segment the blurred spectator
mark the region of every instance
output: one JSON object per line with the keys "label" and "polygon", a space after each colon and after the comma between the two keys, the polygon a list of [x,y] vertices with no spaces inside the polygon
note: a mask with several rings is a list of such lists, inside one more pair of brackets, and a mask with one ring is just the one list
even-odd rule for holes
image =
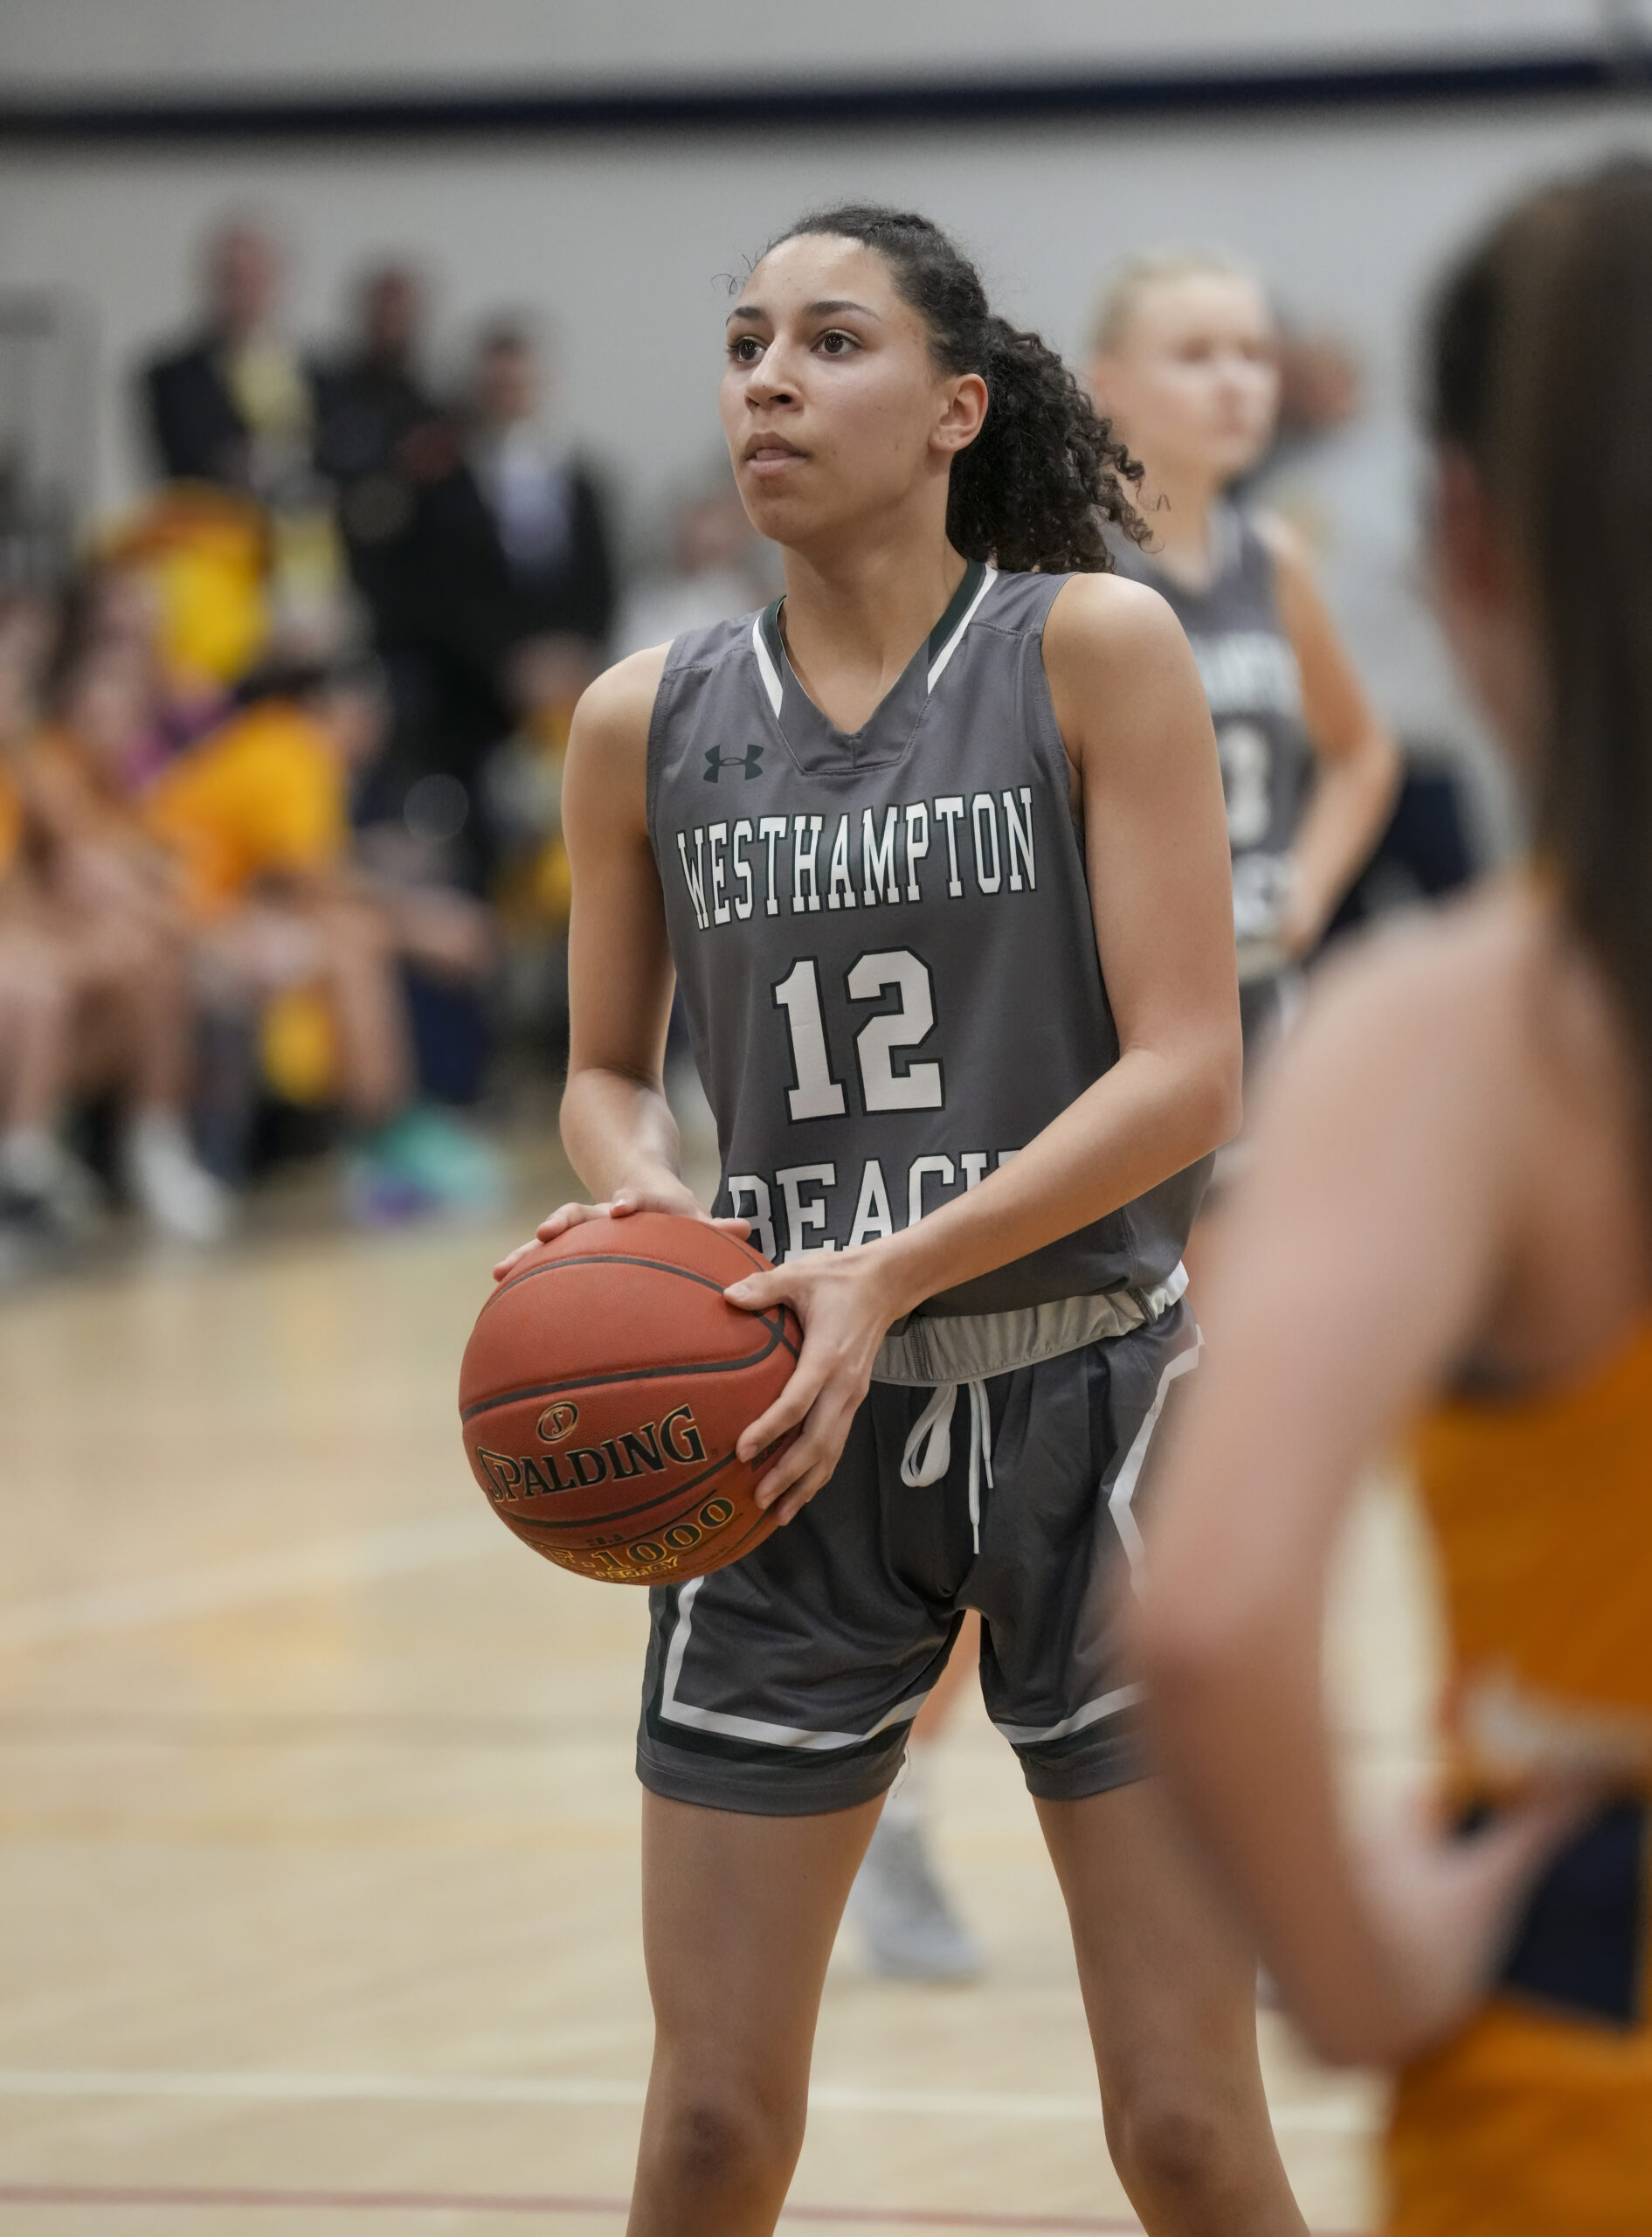
{"label": "blurred spectator", "polygon": [[269,538],[265,514],[250,498],[200,485],[169,485],[104,537],[75,597],[90,610],[89,627],[129,639],[147,627],[159,675],[161,731],[170,747],[186,743],[223,717],[232,686],[266,653],[273,624],[268,587]]}
{"label": "blurred spectator", "polygon": [[162,764],[182,738],[172,735],[168,717],[171,715],[160,652],[162,618],[158,585],[144,571],[131,565],[93,564],[65,600],[59,624],[59,641],[66,652],[72,647],[77,666],[84,669],[95,663],[130,678],[133,731],[121,741],[118,786],[123,795],[134,791]]}
{"label": "blurred spectator", "polygon": [[78,1225],[88,1215],[94,1196],[90,1181],[63,1152],[55,1130],[66,1085],[62,987],[43,917],[43,899],[23,787],[23,764],[37,727],[35,690],[52,631],[50,612],[36,599],[15,593],[0,598],[0,1248],[13,1242],[18,1230]]}
{"label": "blurred spectator", "polygon": [[204,297],[199,330],[182,349],[151,361],[142,375],[152,440],[160,470],[167,479],[204,481],[269,499],[308,467],[316,398],[315,376],[280,330],[281,253],[269,232],[241,220],[223,226],[207,243],[203,271]]}
{"label": "blurred spectator", "polygon": [[643,578],[630,587],[621,601],[614,632],[613,655],[617,660],[645,648],[667,643],[683,632],[749,611],[773,596],[764,562],[769,549],[752,528],[736,489],[725,479],[688,502],[680,509],[674,528],[671,571]]}
{"label": "blurred spectator", "polygon": [[1358,360],[1339,337],[1331,334],[1305,332],[1282,328],[1277,354],[1281,398],[1275,440],[1266,465],[1269,472],[1287,465],[1295,455],[1310,451],[1329,435],[1357,420],[1364,408],[1363,382]]}
{"label": "blurred spectator", "polygon": [[187,1125],[194,1008],[186,932],[168,857],[145,831],[131,801],[133,773],[154,728],[151,671],[138,647],[70,640],[59,658],[49,724],[33,728],[28,669],[0,658],[13,779],[29,864],[10,917],[14,964],[20,939],[26,953],[29,997],[0,1051],[12,1058],[8,1129],[0,1153],[0,1178],[10,1217],[70,1232],[83,1225],[96,1198],[93,1183],[63,1144],[59,1128],[69,1098],[114,1095],[122,1112],[116,1163],[128,1196],[157,1230],[195,1243],[215,1241],[229,1225],[230,1200],[197,1160]]}
{"label": "blurred spectator", "polygon": [[249,684],[248,703],[227,724],[177,756],[149,790],[148,823],[180,856],[210,1002],[217,1010],[255,1021],[264,1073],[287,1101],[338,1105],[355,1128],[346,1197],[356,1215],[374,1222],[446,1207],[487,1209],[499,1199],[501,1174],[489,1151],[441,1114],[418,1104],[402,960],[461,980],[485,969],[489,952],[485,915],[456,895],[364,875],[350,860],[348,797],[351,779],[379,748],[386,712],[376,668],[342,664],[273,671]]}
{"label": "blurred spectator", "polygon": [[[347,503],[360,480],[392,465],[397,447],[412,429],[438,420],[439,412],[421,377],[418,362],[425,296],[418,274],[406,264],[391,263],[374,267],[361,280],[356,297],[357,330],[342,360],[322,370],[318,383],[317,461],[341,488]],[[371,492],[360,491],[360,501],[370,517],[376,510]],[[385,494],[384,505],[392,514],[399,509],[397,498]]]}
{"label": "blurred spectator", "polygon": [[457,436],[424,384],[418,363],[425,293],[418,274],[405,265],[391,264],[374,268],[362,280],[356,297],[356,329],[340,360],[322,370],[317,382],[316,464],[334,484],[351,572],[375,619],[397,603],[396,560],[404,558],[407,537],[415,522],[420,484],[452,474],[460,457]]}
{"label": "blurred spectator", "polygon": [[525,325],[503,320],[487,329],[478,347],[472,386],[471,462],[502,553],[515,604],[515,634],[521,638],[550,636],[573,639],[594,668],[601,660],[613,618],[615,594],[609,534],[602,500],[589,471],[545,424],[543,415],[544,377],[538,351]]}
{"label": "blurred spectator", "polygon": [[393,716],[387,752],[370,776],[363,808],[368,821],[398,820],[409,793],[427,779],[447,777],[466,788],[450,862],[453,874],[473,883],[479,873],[468,800],[476,762],[510,724],[506,682],[511,648],[519,633],[510,580],[494,525],[466,460],[460,425],[430,394],[419,364],[425,294],[418,275],[404,265],[387,264],[367,273],[356,295],[356,329],[339,357],[320,377],[316,458],[334,485],[349,568],[387,677]]}
{"label": "blurred spectator", "polygon": [[349,633],[349,613],[341,600],[342,569],[327,489],[317,475],[314,454],[320,403],[320,377],[281,329],[281,255],[270,232],[241,220],[221,228],[208,242],[204,265],[205,300],[201,330],[183,350],[152,361],[142,376],[154,450],[167,480],[210,483],[252,496],[265,511],[264,581],[271,628],[288,652],[320,656],[337,648]]}

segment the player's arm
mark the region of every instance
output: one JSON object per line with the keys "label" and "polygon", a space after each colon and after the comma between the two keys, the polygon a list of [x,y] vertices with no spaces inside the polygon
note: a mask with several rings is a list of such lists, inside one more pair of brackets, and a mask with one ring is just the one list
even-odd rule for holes
{"label": "player's arm", "polygon": [[1278,936],[1288,954],[1303,954],[1315,944],[1374,848],[1391,814],[1401,773],[1398,750],[1364,693],[1296,537],[1285,523],[1266,516],[1258,523],[1275,559],[1276,595],[1281,619],[1295,652],[1302,681],[1304,724],[1317,758],[1315,790],[1292,851],[1295,878]]}
{"label": "player's arm", "polygon": [[746,1457],[808,1416],[802,1433],[758,1488],[764,1504],[784,1495],[789,1514],[829,1478],[886,1328],[928,1298],[1026,1254],[1097,1219],[1205,1155],[1238,1128],[1241,1049],[1228,849],[1219,765],[1208,710],[1185,638],[1167,606],[1151,591],[1110,578],[1080,578],[1062,588],[1047,622],[1043,652],[1058,721],[1082,791],[1088,868],[1100,959],[1120,1040],[1120,1059],[1007,1165],[900,1234],[856,1250],[810,1256],[734,1287],[736,1301],[754,1305],[785,1297],[800,1311],[806,1341],[791,1386],[740,1442]]}
{"label": "player's arm", "polygon": [[[667,648],[658,648],[632,655],[596,679],[581,698],[573,718],[564,765],[562,812],[573,884],[569,945],[570,1049],[561,1118],[563,1146],[594,1201],[560,1207],[536,1231],[543,1242],[581,1217],[656,1209],[705,1216],[681,1175],[679,1135],[663,1090],[662,1066],[674,978],[661,892],[646,826],[646,740]],[[500,1278],[522,1253],[519,1250],[494,1269]],[[743,1235],[746,1222],[717,1222]]]}
{"label": "player's arm", "polygon": [[1138,1641],[1160,1757],[1240,1903],[1290,2008],[1323,2053],[1339,2060],[1389,2061],[1454,2023],[1472,2004],[1517,1897],[1568,1815],[1551,1797],[1473,1842],[1453,1841],[1419,1824],[1394,1830],[1381,1870],[1358,1869],[1340,1820],[1320,1685],[1327,1569],[1359,1472],[1468,1353],[1503,1277],[1518,1121],[1495,1088],[1507,1069],[1484,1046],[1500,1029],[1434,943],[1366,962],[1310,1012],[1273,1082],[1245,1182],[1226,1219],[1200,1307],[1208,1351],[1167,1437],[1155,1492]]}

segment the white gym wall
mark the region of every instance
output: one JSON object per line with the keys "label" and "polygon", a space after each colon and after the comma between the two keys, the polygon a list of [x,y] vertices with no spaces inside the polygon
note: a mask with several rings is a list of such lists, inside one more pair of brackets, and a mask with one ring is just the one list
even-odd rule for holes
{"label": "white gym wall", "polygon": [[[49,286],[95,308],[102,377],[93,483],[100,511],[118,508],[140,484],[141,461],[115,372],[188,319],[199,237],[225,210],[257,210],[273,219],[291,249],[294,324],[316,341],[336,333],[347,282],[368,258],[411,253],[435,281],[441,342],[454,363],[475,320],[500,306],[537,311],[558,335],[563,416],[609,469],[634,522],[649,519],[660,490],[715,452],[713,399],[726,280],[774,229],[808,204],[854,194],[916,204],[955,229],[981,258],[1004,309],[1077,349],[1098,275],[1121,252],[1152,240],[1208,240],[1253,259],[1303,322],[1342,329],[1366,357],[1379,410],[1401,410],[1412,309],[1442,252],[1523,178],[1606,147],[1646,142],[1644,105],[1599,96],[1566,102],[1112,121],[511,135],[410,141],[30,146],[0,141],[0,288]],[[1602,12],[1588,0],[1199,0],[950,1],[946,7],[861,0],[779,10],[755,0],[611,0],[602,7],[519,0],[291,0],[260,10],[211,0],[7,0],[0,14],[0,98],[103,99],[258,92],[620,88],[626,83],[861,81],[1280,63],[1331,66],[1351,59],[1554,52],[1598,38]]]}

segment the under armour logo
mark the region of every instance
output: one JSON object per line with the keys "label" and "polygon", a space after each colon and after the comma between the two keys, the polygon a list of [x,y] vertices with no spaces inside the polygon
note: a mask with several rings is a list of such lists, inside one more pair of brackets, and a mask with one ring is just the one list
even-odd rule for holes
{"label": "under armour logo", "polygon": [[743,754],[726,754],[715,746],[706,751],[705,782],[718,783],[722,767],[730,766],[743,769],[746,779],[750,780],[760,774],[764,747],[760,743],[748,745]]}

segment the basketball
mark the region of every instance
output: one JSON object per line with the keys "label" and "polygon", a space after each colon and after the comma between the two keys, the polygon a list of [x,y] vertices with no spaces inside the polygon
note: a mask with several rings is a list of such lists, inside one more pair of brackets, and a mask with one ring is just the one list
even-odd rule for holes
{"label": "basketball", "polygon": [[679,1583],[727,1565],[760,1543],[776,1527],[775,1513],[758,1510],[754,1492],[773,1450],[750,1465],[736,1458],[736,1440],[785,1388],[801,1347],[801,1326],[787,1306],[753,1315],[727,1303],[722,1290],[769,1264],[756,1250],[708,1224],[676,1215],[646,1213],[582,1222],[524,1257],[484,1305],[463,1355],[459,1402],[466,1450],[475,1478],[505,1525],[546,1558],[579,1575],[623,1583]]}

